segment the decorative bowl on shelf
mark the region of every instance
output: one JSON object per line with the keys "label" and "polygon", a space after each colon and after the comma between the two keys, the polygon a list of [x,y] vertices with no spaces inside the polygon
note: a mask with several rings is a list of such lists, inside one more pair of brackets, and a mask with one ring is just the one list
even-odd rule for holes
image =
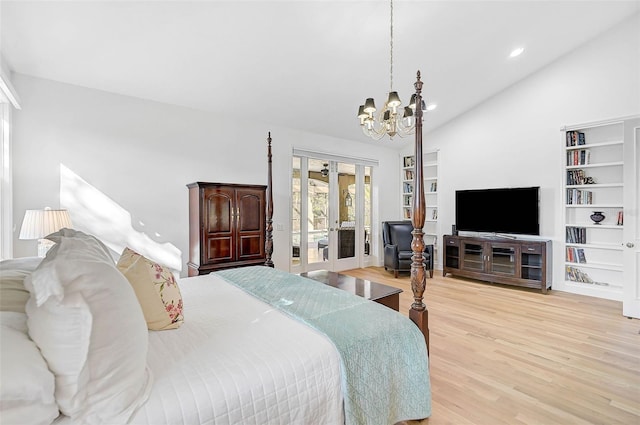
{"label": "decorative bowl on shelf", "polygon": [[602,221],[606,218],[605,217],[602,212],[598,211],[594,211],[592,215],[590,215],[590,219],[597,225],[599,225],[601,221]]}

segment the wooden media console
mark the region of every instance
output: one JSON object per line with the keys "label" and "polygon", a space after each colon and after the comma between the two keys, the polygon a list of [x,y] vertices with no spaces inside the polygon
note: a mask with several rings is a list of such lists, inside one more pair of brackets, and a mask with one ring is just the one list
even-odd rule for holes
{"label": "wooden media console", "polygon": [[491,282],[539,289],[546,294],[551,287],[551,240],[531,240],[461,236],[444,235],[444,258],[443,275],[449,274]]}

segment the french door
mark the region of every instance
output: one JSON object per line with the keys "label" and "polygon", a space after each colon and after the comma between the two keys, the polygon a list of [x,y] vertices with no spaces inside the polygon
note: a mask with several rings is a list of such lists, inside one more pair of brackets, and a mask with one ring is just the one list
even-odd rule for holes
{"label": "french door", "polygon": [[297,273],[321,269],[335,271],[361,267],[368,264],[372,246],[371,228],[372,218],[371,179],[372,165],[344,158],[323,154],[294,153],[292,167],[291,223],[292,230],[290,271]]}

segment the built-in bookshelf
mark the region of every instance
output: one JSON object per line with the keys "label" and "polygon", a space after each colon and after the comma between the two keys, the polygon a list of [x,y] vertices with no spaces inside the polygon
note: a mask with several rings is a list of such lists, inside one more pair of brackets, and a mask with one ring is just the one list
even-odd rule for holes
{"label": "built-in bookshelf", "polygon": [[[564,270],[565,278],[561,289],[583,294],[618,300],[622,299],[624,283],[623,268],[623,239],[624,219],[623,204],[624,173],[624,127],[622,122],[611,122],[565,128],[562,133],[562,142],[564,146],[563,196],[565,237],[564,242]],[[605,216],[603,220],[596,212]]]}
{"label": "built-in bookshelf", "polygon": [[[423,152],[423,176],[426,206],[425,223],[423,228],[425,243],[434,244],[434,264],[438,264],[438,242],[439,238],[438,213],[438,150]],[[402,213],[403,219],[411,219],[412,205],[414,193],[414,183],[415,161],[413,154],[408,156],[403,156],[401,160],[402,200]]]}
{"label": "built-in bookshelf", "polygon": [[411,219],[411,215],[414,191],[415,159],[414,155],[403,156],[401,165],[402,193],[402,213],[404,219]]}

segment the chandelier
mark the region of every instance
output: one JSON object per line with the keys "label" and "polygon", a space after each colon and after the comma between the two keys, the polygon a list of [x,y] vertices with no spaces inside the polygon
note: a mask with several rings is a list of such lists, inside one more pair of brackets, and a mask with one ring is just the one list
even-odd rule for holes
{"label": "chandelier", "polygon": [[321,171],[321,176],[323,177],[327,177],[329,173],[329,169],[327,168],[329,164],[324,162],[323,167],[320,171]]}
{"label": "chandelier", "polygon": [[[402,107],[402,103],[397,92],[393,90],[393,0],[390,3],[390,89],[387,100],[381,110],[376,114],[377,110],[373,98],[367,98],[364,104],[359,106],[358,117],[364,134],[378,141],[386,135],[388,135],[391,141],[395,135],[403,137],[413,134],[415,127],[415,94],[412,95],[408,106]],[[423,100],[421,103],[422,110],[425,111],[425,104]]]}

